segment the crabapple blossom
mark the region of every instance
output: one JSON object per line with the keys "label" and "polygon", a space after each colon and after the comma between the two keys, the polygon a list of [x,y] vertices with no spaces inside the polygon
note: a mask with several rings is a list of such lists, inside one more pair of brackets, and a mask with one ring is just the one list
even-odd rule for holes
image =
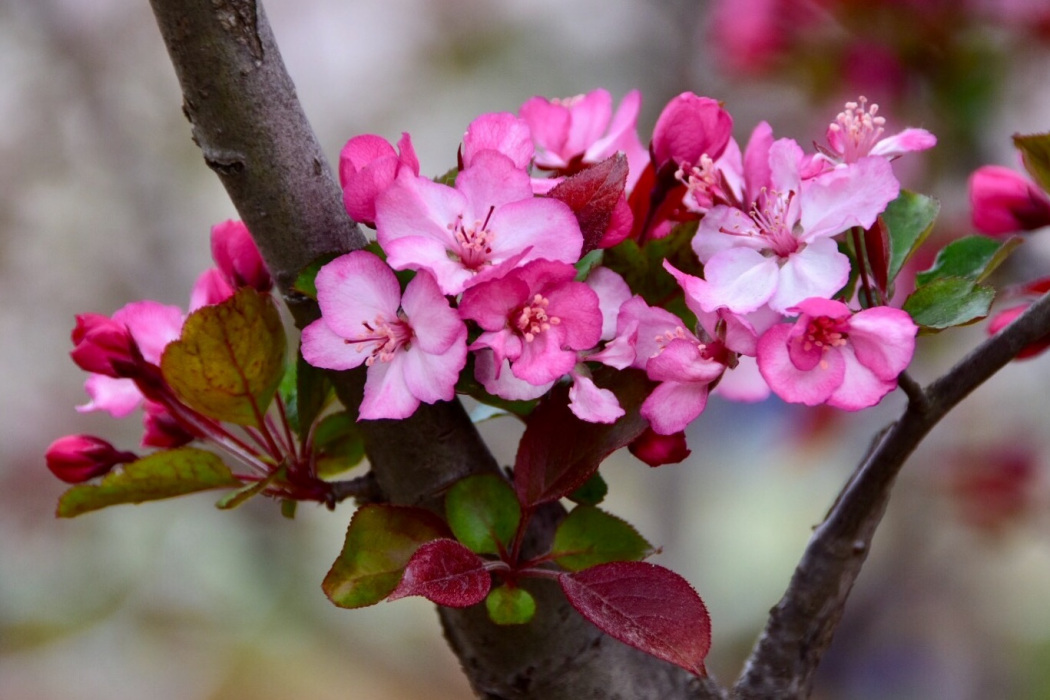
{"label": "crabapple blossom", "polygon": [[815,405],[823,403],[846,410],[857,410],[875,405],[897,385],[897,378],[910,362],[914,349],[917,327],[905,311],[887,307],[874,307],[854,313],[842,302],[820,298],[808,298],[793,308],[799,315],[795,322],[776,324],[759,339],[757,350],[758,365],[763,377],[774,392],[787,402]]}
{"label": "crabapple blossom", "polygon": [[273,286],[273,280],[254,240],[243,221],[229,220],[211,228],[211,253],[217,267],[230,286],[235,289],[247,286],[252,287],[261,292],[269,292]]}
{"label": "crabapple blossom", "polygon": [[[158,365],[165,346],[179,337],[184,320],[184,314],[180,308],[146,300],[129,304],[113,314],[112,321],[126,328],[137,351],[132,351],[132,358],[137,360],[136,353],[147,364]],[[139,406],[144,396],[131,376],[132,368],[122,371],[119,367],[116,375],[92,373],[85,383],[85,389],[92,400],[76,409],[82,412],[103,410],[118,418],[126,416]],[[78,318],[78,329],[74,330],[73,339],[78,345],[91,336],[90,330],[78,339],[81,324]]]}
{"label": "crabapple blossom", "polygon": [[971,174],[968,182],[973,225],[977,230],[990,235],[1000,235],[1032,230],[1050,225],[1050,197],[1024,175],[1005,167],[991,165],[980,167]]}
{"label": "crabapple blossom", "polygon": [[893,159],[905,153],[926,150],[936,145],[936,137],[927,130],[919,128],[907,128],[891,136],[881,138],[885,130],[885,117],[877,116],[878,104],[868,106],[866,97],[860,96],[857,101],[846,102],[843,110],[829,126],[826,133],[829,148],[820,149],[823,155],[835,163],[855,163],[866,156],[878,156]]}
{"label": "crabapple blossom", "polygon": [[367,377],[359,415],[361,419],[403,419],[413,414],[420,402],[431,403],[454,398],[456,380],[466,361],[466,327],[441,293],[434,278],[422,270],[408,284],[403,295],[394,272],[379,258],[370,252],[356,251],[339,257],[321,268],[316,278],[317,296],[322,316],[304,329],[302,335],[302,353],[307,362],[321,368],[344,370],[367,364]]}
{"label": "crabapple blossom", "polygon": [[403,133],[397,145],[397,153],[387,140],[377,135],[366,134],[357,136],[349,140],[340,153],[339,175],[344,197],[344,204],[351,219],[373,227],[376,216],[375,204],[379,195],[392,185],[400,172],[405,169],[418,177],[420,168],[409,134]]}
{"label": "crabapple blossom", "polygon": [[781,138],[769,148],[770,187],[762,189],[748,211],[723,205],[714,206],[701,221],[692,245],[704,267],[705,280],[695,295],[705,312],[725,307],[737,313],[749,313],[767,304],[780,313],[808,297],[830,297],[846,283],[850,269],[849,259],[841,253],[832,237],[854,226],[868,228],[900,191],[887,159],[870,157],[825,172],[811,179],[802,179],[803,152],[796,142]]}
{"label": "crabapple blossom", "polygon": [[433,274],[444,294],[457,295],[474,284],[502,273],[504,269],[541,258],[575,264],[582,250],[583,238],[575,216],[565,203],[552,199],[534,197],[528,174],[503,154],[485,148],[476,154],[470,167],[459,173],[454,188],[439,184],[402,170],[393,186],[381,195],[376,204],[377,240],[387,254],[387,262],[392,268],[426,270]]}
{"label": "crabapple blossom", "polygon": [[697,165],[704,155],[715,161],[721,156],[731,137],[733,119],[717,100],[687,92],[674,97],[660,114],[654,128],[651,147],[655,167],[658,171],[672,161],[679,166]]}
{"label": "crabapple blossom", "polygon": [[133,340],[125,324],[100,314],[89,313],[76,315],[76,323],[71,335],[74,348],[70,353],[71,357],[80,368],[91,373],[117,378],[123,376],[120,367],[127,366],[134,361],[132,350]]}
{"label": "crabapple blossom", "polygon": [[521,106],[519,113],[528,125],[536,148],[535,164],[539,169],[550,170],[561,175],[571,174],[590,164],[598,163],[618,152],[623,152],[627,157],[629,168],[627,190],[631,191],[649,160],[648,153],[638,137],[636,127],[641,104],[641,93],[635,89],[627,93],[615,113],[612,112],[612,98],[607,90],[597,89],[586,94],[568,98],[547,99],[536,95]]}
{"label": "crabapple blossom", "polygon": [[476,154],[485,150],[492,150],[507,156],[518,169],[526,169],[533,158],[534,148],[529,126],[526,121],[510,113],[491,113],[481,115],[470,124],[464,135],[461,155],[462,169],[469,168],[473,164]]}
{"label": "crabapple blossom", "polygon": [[478,284],[465,292],[459,305],[459,311],[463,318],[477,323],[484,331],[471,346],[470,350],[491,349],[498,367],[507,359],[514,376],[535,385],[542,385],[556,380],[571,371],[577,362],[577,351],[592,348],[599,342],[602,330],[602,318],[597,294],[584,283],[574,281],[576,269],[567,263],[547,260],[536,260],[512,270],[503,277]]}
{"label": "crabapple blossom", "polygon": [[105,474],[118,464],[135,461],[138,457],[134,453],[119,451],[111,444],[99,438],[88,435],[68,435],[55,440],[48,448],[45,455],[47,467],[56,477],[68,483],[81,483]]}

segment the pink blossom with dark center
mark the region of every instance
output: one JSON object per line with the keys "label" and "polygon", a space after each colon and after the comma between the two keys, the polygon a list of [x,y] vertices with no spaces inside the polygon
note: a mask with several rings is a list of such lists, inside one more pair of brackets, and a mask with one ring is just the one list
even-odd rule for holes
{"label": "pink blossom with dark center", "polygon": [[456,380],[466,361],[466,328],[429,273],[422,271],[409,282],[403,294],[392,270],[379,257],[364,251],[354,251],[323,266],[317,276],[316,284],[322,317],[305,328],[302,334],[302,357],[317,367],[340,370],[350,369],[365,364],[368,368],[363,400],[359,415],[361,419],[403,419],[413,414],[419,404],[453,399]]}
{"label": "pink blossom with dark center", "polygon": [[787,402],[815,405],[823,403],[847,410],[857,410],[874,405],[897,386],[897,378],[910,362],[914,349],[917,326],[905,311],[887,307],[875,307],[854,313],[842,302],[820,298],[805,299],[794,310],[800,314],[796,322],[776,324],[759,339],[757,350],[758,365],[763,377],[775,393]]}

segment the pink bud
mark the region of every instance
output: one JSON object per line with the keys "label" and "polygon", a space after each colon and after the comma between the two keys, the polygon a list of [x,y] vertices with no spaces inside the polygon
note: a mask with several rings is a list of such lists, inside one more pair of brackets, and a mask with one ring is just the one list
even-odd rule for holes
{"label": "pink bud", "polygon": [[692,453],[688,450],[684,430],[670,435],[661,435],[652,430],[652,428],[648,428],[627,447],[633,455],[651,467],[682,462]]}
{"label": "pink bud", "polygon": [[144,412],[143,423],[145,430],[142,440],[142,446],[166,449],[179,447],[195,440],[198,436],[185,429],[171,414],[164,406],[156,402],[147,400],[143,404]]}
{"label": "pink bud", "polygon": [[377,198],[392,185],[401,169],[406,168],[418,176],[420,168],[409,134],[403,133],[397,145],[398,151],[384,138],[369,134],[359,135],[349,140],[343,148],[340,155],[339,173],[344,197],[344,204],[349,215],[356,221],[374,227],[376,214],[375,205]]}
{"label": "pink bud", "polygon": [[981,232],[992,235],[1006,234],[1037,229],[1050,224],[1050,198],[1023,175],[1010,169],[999,166],[983,166],[972,173],[969,182],[969,190],[973,225]]}
{"label": "pink bud", "polygon": [[[999,312],[990,320],[987,331],[990,336],[998,333],[1011,323],[1029,307],[1031,303],[1025,303]],[[1050,348],[1050,334],[1027,345],[1015,356],[1014,360],[1020,360],[1038,356]]]}
{"label": "pink bud", "polygon": [[273,282],[265,263],[251,235],[243,222],[230,220],[213,227],[211,233],[211,248],[214,261],[229,283],[235,288],[249,286],[266,293],[273,287]]}
{"label": "pink bud", "polygon": [[651,148],[657,170],[672,161],[679,165],[695,165],[700,162],[701,156],[706,155],[713,160],[717,160],[725,149],[731,136],[733,122],[731,117],[718,101],[707,97],[700,97],[692,93],[682,93],[671,100],[661,113],[654,128]]}
{"label": "pink bud", "polygon": [[85,371],[117,378],[128,376],[121,366],[133,362],[133,347],[134,341],[126,325],[101,314],[82,314],[76,316],[76,325],[71,334],[72,341],[75,347],[70,353],[74,362]]}
{"label": "pink bud", "polygon": [[134,461],[138,458],[134,453],[118,451],[109,443],[99,438],[88,435],[68,435],[58,439],[50,445],[45,455],[47,466],[56,477],[68,483],[81,483],[109,472],[115,465]]}

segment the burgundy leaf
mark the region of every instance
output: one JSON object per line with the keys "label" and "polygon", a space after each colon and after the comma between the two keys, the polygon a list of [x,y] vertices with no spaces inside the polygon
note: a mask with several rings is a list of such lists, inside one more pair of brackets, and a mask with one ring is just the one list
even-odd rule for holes
{"label": "burgundy leaf", "polygon": [[877,287],[881,292],[886,293],[888,286],[889,259],[890,255],[889,246],[889,237],[885,223],[880,215],[876,220],[872,227],[866,230],[864,234],[864,245],[870,269]]}
{"label": "burgundy leaf", "polygon": [[414,595],[423,596],[435,603],[451,607],[468,607],[484,600],[491,586],[491,576],[484,567],[484,560],[453,539],[437,539],[422,545],[411,558],[397,587],[388,597],[388,601]]}
{"label": "burgundy leaf", "polygon": [[640,650],[681,667],[699,676],[706,675],[704,660],[710,648],[711,638],[710,618],[702,600],[686,580],[670,570],[645,562],[612,562],[558,577],[569,603],[583,616],[608,635]]}
{"label": "burgundy leaf", "polygon": [[566,178],[549,192],[548,196],[561,201],[568,205],[576,216],[584,239],[582,255],[596,249],[608,228],[613,212],[625,191],[628,166],[626,157],[620,152],[605,160]]}
{"label": "burgundy leaf", "polygon": [[568,407],[568,385],[557,385],[531,414],[520,442],[515,462],[514,487],[522,506],[527,508],[558,499],[571,493],[590,478],[609,454],[635,440],[649,426],[638,410],[652,387],[644,372],[636,370],[616,371],[596,370],[595,376],[596,383],[614,392],[626,414],[613,424],[588,423],[577,418]]}

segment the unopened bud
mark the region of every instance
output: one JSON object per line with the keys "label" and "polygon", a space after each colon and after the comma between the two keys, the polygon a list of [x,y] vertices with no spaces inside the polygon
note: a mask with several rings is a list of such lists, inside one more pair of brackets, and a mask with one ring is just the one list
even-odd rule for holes
{"label": "unopened bud", "polygon": [[691,453],[687,446],[684,430],[667,436],[655,432],[651,428],[647,428],[645,432],[633,441],[628,448],[633,455],[650,466],[655,467],[667,464],[679,463],[688,457]]}
{"label": "unopened bud", "polygon": [[246,226],[242,222],[230,220],[212,227],[211,244],[212,256],[218,268],[234,288],[249,286],[263,292],[269,292],[273,285],[272,278],[254,241]]}
{"label": "unopened bud", "polygon": [[81,314],[76,317],[76,325],[71,334],[72,341],[75,347],[70,354],[74,362],[81,368],[89,372],[119,378],[128,376],[124,370],[133,362],[133,351],[134,341],[129,331],[125,325],[100,314]]}
{"label": "unopened bud", "polygon": [[138,458],[134,453],[119,451],[106,441],[90,435],[68,435],[54,441],[49,447],[45,455],[47,466],[56,477],[68,483],[81,483],[109,472],[115,465],[134,461]]}

